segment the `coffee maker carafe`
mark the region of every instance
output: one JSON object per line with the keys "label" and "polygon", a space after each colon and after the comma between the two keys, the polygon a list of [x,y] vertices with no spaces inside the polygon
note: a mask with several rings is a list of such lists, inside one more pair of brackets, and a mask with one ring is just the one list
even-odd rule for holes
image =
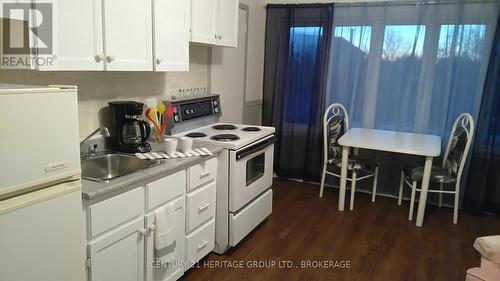
{"label": "coffee maker carafe", "polygon": [[149,137],[151,129],[148,123],[141,119],[144,104],[139,102],[129,101],[118,101],[109,103],[111,111],[111,119],[114,124],[114,149],[118,151],[129,153],[136,153],[138,152],[143,153],[151,151],[151,147],[147,140]]}

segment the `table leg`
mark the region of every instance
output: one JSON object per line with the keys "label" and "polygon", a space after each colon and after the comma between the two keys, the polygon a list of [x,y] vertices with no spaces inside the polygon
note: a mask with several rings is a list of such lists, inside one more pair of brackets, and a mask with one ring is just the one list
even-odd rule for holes
{"label": "table leg", "polygon": [[426,202],[429,184],[431,172],[432,167],[433,157],[429,156],[426,157],[421,185],[421,189],[419,202],[416,221],[416,226],[421,227],[422,227],[425,212]]}
{"label": "table leg", "polygon": [[347,146],[343,146],[342,153],[342,162],[341,171],[340,184],[339,201],[338,210],[340,211],[344,211],[345,199],[346,188],[347,174],[348,163],[349,151],[349,147]]}

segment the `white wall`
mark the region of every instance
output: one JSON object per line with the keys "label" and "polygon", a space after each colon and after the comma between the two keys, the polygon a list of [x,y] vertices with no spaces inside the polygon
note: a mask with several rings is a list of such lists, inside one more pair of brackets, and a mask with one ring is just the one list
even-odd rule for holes
{"label": "white wall", "polygon": [[184,72],[58,72],[41,72],[25,70],[0,70],[0,83],[34,84],[38,85],[61,84],[77,85],[79,89],[78,97],[79,105],[80,137],[84,137],[100,126],[107,125],[108,121],[107,111],[103,110],[109,101],[116,100],[131,100],[143,102],[150,97],[156,97],[160,100],[169,99],[181,88],[197,88],[208,87],[209,47],[190,45],[190,72]]}

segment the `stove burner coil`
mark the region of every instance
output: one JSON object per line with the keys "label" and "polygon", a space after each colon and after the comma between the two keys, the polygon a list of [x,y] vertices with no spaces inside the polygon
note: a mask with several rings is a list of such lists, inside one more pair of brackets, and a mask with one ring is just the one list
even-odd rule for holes
{"label": "stove burner coil", "polygon": [[235,130],[237,127],[231,124],[218,124],[220,125],[215,125],[211,128],[218,130]]}
{"label": "stove burner coil", "polygon": [[194,132],[186,134],[186,137],[197,138],[204,137],[208,136],[204,133],[198,132]]}
{"label": "stove burner coil", "polygon": [[225,142],[238,140],[240,139],[237,135],[231,134],[218,134],[220,135],[215,135],[210,138],[211,139],[217,141]]}
{"label": "stove burner coil", "polygon": [[246,127],[241,130],[243,131],[247,131],[252,132],[261,131],[261,129],[260,128],[251,126],[252,127]]}

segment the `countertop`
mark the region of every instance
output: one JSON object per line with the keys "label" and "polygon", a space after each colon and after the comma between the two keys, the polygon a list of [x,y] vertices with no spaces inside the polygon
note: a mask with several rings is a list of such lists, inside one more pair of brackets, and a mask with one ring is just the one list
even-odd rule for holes
{"label": "countertop", "polygon": [[[86,200],[92,200],[105,195],[120,193],[123,191],[140,186],[145,182],[150,182],[177,172],[191,166],[215,157],[222,151],[221,147],[206,144],[202,145],[193,144],[193,148],[207,147],[215,156],[200,156],[171,159],[162,159],[161,163],[152,167],[123,176],[108,182],[98,182],[82,179],[82,197]],[[155,149],[155,147],[152,143],[153,151],[161,151],[161,149]]]}

